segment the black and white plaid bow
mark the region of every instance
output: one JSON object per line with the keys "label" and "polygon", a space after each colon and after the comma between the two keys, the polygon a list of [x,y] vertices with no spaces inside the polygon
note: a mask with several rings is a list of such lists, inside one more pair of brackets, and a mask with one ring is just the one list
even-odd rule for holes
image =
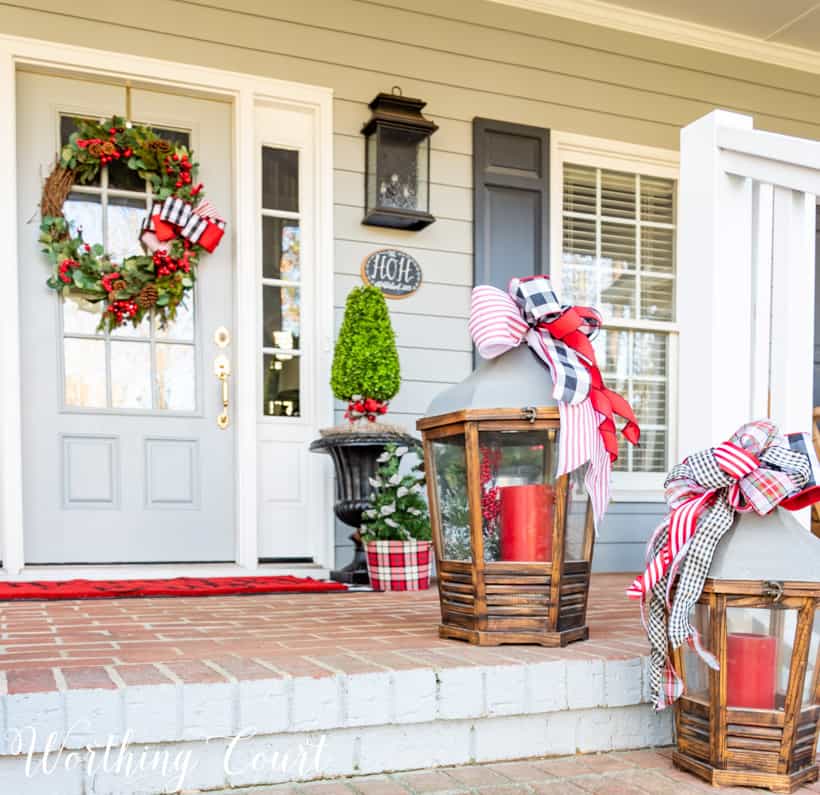
{"label": "black and white plaid bow", "polygon": [[665,483],[665,496],[671,512],[653,534],[647,548],[647,570],[632,583],[627,593],[630,597],[648,601],[648,617],[644,615],[644,624],[650,644],[650,684],[652,699],[656,709],[662,709],[682,695],[685,685],[669,659],[669,649],[676,649],[687,641],[709,667],[717,668],[717,659],[702,646],[700,637],[690,622],[690,613],[702,593],[718,543],[733,524],[735,513],[753,511],[763,516],[780,506],[794,511],[820,500],[820,490],[817,486],[820,468],[807,434],[799,433],[782,436],[772,422],[765,420],[745,424],[729,440],[713,448],[692,454],[670,470]]}

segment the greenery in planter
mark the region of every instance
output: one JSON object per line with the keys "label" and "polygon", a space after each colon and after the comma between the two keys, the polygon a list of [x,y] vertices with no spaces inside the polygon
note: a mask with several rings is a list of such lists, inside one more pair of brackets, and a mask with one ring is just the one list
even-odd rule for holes
{"label": "greenery in planter", "polygon": [[347,298],[345,313],[335,349],[331,377],[331,387],[336,398],[349,403],[347,418],[352,421],[364,417],[374,422],[377,414],[385,413],[388,401],[398,392],[400,385],[400,368],[394,333],[385,299],[380,290],[371,286],[363,286],[352,289]]}
{"label": "greenery in planter", "polygon": [[415,463],[404,476],[399,472],[402,458],[410,452],[410,448],[404,445],[389,444],[377,460],[381,464],[374,478],[369,479],[373,490],[370,500],[372,507],[363,512],[362,536],[365,541],[380,540],[429,540],[431,536],[429,513],[424,497],[424,474],[421,462]]}

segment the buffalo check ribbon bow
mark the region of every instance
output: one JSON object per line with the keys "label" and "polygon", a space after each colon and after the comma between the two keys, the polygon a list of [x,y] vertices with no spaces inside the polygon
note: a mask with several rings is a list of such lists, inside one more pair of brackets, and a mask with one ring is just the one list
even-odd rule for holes
{"label": "buffalo check ribbon bow", "polygon": [[180,198],[169,196],[161,204],[155,203],[144,223],[140,239],[148,251],[152,253],[164,247],[167,242],[177,237],[181,237],[201,246],[209,253],[213,252],[223,237],[226,224],[224,220],[218,217],[215,207],[207,200],[202,200],[196,206]]}
{"label": "buffalo check ribbon bow", "polygon": [[[650,686],[655,709],[662,709],[683,694],[683,682],[671,663],[667,652],[687,642],[709,667],[718,668],[716,658],[703,648],[699,635],[689,620],[690,611],[700,596],[718,543],[733,524],[735,513],[754,511],[763,516],[779,506],[795,511],[820,500],[820,467],[808,434],[796,433],[783,436],[771,421],[761,420],[744,425],[727,441],[709,449],[692,454],[669,472],[665,482],[665,497],[670,509],[667,516],[654,532],[647,547],[647,568],[627,589],[628,597],[641,600],[642,618],[650,643]],[[648,617],[645,608],[647,599],[649,604]]]}
{"label": "buffalo check ribbon bow", "polygon": [[469,329],[479,354],[486,359],[494,358],[525,342],[550,371],[554,384],[553,396],[558,401],[560,417],[558,476],[569,472],[589,462],[584,481],[591,498],[596,528],[608,505],[612,464],[619,456],[614,414],[627,419],[622,433],[633,445],[638,443],[640,432],[635,416],[627,401],[604,385],[590,340],[602,326],[601,315],[594,308],[562,305],[553,290],[548,276],[539,276],[511,279],[507,292],[488,285],[477,286],[473,289]]}

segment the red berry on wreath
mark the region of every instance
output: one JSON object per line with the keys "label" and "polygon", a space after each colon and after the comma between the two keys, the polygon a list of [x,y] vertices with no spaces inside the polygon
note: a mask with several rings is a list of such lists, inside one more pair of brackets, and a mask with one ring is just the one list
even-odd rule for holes
{"label": "red berry on wreath", "polygon": [[181,180],[177,180],[177,181],[175,184],[176,187],[179,188],[183,187],[183,183]]}

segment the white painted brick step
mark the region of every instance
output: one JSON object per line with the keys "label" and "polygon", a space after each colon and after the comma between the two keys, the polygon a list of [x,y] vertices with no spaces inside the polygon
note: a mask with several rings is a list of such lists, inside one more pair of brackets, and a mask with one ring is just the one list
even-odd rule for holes
{"label": "white painted brick step", "polygon": [[[271,675],[271,679],[167,685],[123,686],[113,690],[91,689],[8,695],[0,699],[4,732],[0,770],[0,792],[30,795],[134,795],[175,791],[182,771],[185,790],[202,790],[520,758],[657,746],[671,742],[671,715],[654,713],[646,701],[645,660],[640,658],[605,660],[580,657],[571,659],[510,664],[396,670],[309,677]],[[132,744],[121,758],[115,746],[103,768],[103,747],[109,733],[117,743],[127,732]],[[50,734],[65,747],[60,758],[52,751],[44,762],[52,772],[44,775],[42,754]],[[125,773],[128,759],[134,768],[159,759],[167,768]],[[29,771],[26,752],[34,748]]]}

